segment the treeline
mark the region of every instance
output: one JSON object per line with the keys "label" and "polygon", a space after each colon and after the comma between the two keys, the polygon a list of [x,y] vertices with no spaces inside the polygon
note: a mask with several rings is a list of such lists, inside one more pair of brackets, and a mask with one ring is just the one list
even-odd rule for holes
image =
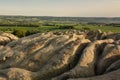
{"label": "treeline", "polygon": [[39,27],[39,25],[33,24],[0,24],[0,26],[9,27],[17,26],[16,27],[18,26],[19,27]]}
{"label": "treeline", "polygon": [[22,20],[29,21],[51,21],[49,22],[54,21],[61,21],[68,22],[69,21],[74,22],[87,23],[85,22],[90,23],[88,22],[93,23],[91,22],[100,23],[120,23],[120,17],[109,18],[105,17],[59,17],[45,16],[0,16],[0,19],[9,20],[14,20],[18,21]]}
{"label": "treeline", "polygon": [[120,27],[120,23],[108,23],[110,24],[104,23],[88,23],[86,24],[92,25],[105,26],[111,26],[116,27]]}
{"label": "treeline", "polygon": [[23,37],[27,36],[41,32],[38,30],[30,30],[20,29],[16,29],[14,30],[13,30],[12,34],[13,34],[19,37]]}
{"label": "treeline", "polygon": [[59,29],[75,29],[75,27],[73,26],[59,26]]}
{"label": "treeline", "polygon": [[[13,29],[12,34],[13,34],[19,37],[23,37],[28,36],[34,34],[42,32],[41,31],[39,28],[38,29],[32,30],[19,29]],[[75,27],[73,26],[61,26],[57,29],[75,29]],[[49,30],[48,29],[48,31],[49,31]]]}
{"label": "treeline", "polygon": [[115,23],[117,24],[113,23],[110,23],[112,24],[107,24],[107,26],[119,27],[120,27],[120,23]]}

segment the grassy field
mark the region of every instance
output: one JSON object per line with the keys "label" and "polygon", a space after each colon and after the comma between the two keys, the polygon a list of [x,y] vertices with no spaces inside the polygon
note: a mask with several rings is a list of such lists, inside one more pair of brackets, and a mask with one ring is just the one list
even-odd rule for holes
{"label": "grassy field", "polygon": [[120,27],[107,26],[100,26],[94,25],[96,26],[90,25],[86,25],[84,26],[75,26],[76,29],[89,28],[91,30],[98,30],[99,29],[103,31],[104,32],[109,32],[110,31],[116,33],[120,33]]}
{"label": "grassy field", "polygon": [[20,29],[29,30],[33,30],[37,28],[35,27],[18,27],[20,26],[16,27],[17,26],[10,27],[0,26],[0,31],[12,31],[16,29]]}
{"label": "grassy field", "polygon": [[[33,27],[21,27],[17,26],[16,28],[16,26],[10,27],[0,26],[0,31],[7,32],[11,32],[15,30],[19,30],[22,29],[20,30],[34,31],[42,32],[51,31],[56,31],[65,30],[63,29],[59,29],[59,27],[57,26],[47,26]],[[87,25],[81,26],[83,25],[79,26],[74,26],[74,29],[80,30],[84,29],[88,28],[87,29],[91,30],[95,30],[99,29],[105,32],[109,32],[109,31],[117,33],[120,33],[120,27],[104,26],[101,26],[101,27],[97,25],[92,26],[94,25]]]}

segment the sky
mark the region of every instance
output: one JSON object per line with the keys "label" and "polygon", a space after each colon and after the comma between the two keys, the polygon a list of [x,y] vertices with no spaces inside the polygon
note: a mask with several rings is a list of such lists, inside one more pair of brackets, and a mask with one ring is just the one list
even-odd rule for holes
{"label": "sky", "polygon": [[75,17],[120,17],[120,0],[0,0],[0,15],[15,15],[32,16],[58,16],[62,17],[60,16]]}

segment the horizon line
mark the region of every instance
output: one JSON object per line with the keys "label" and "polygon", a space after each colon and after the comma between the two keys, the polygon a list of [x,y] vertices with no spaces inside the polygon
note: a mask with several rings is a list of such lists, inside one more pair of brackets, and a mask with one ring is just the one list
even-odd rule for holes
{"label": "horizon line", "polygon": [[80,17],[88,18],[86,17],[91,18],[120,18],[120,16],[108,16],[110,17],[106,16],[49,16],[45,15],[47,16],[35,15],[0,15],[1,16],[21,16],[25,17],[23,16],[32,17],[77,17],[80,18],[78,17],[82,18]]}

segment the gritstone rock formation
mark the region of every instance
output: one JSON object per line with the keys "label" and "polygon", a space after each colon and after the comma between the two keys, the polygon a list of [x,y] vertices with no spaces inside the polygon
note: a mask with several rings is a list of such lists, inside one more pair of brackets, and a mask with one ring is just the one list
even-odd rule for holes
{"label": "gritstone rock formation", "polygon": [[118,33],[115,34],[111,33],[102,33],[101,31],[87,32],[83,32],[72,30],[73,31],[55,32],[40,33],[25,37],[18,39],[15,37],[9,37],[12,35],[7,35],[7,37],[11,40],[5,39],[7,43],[2,47],[0,49],[0,80],[102,80],[119,80],[120,78],[120,34]]}
{"label": "gritstone rock formation", "polygon": [[19,39],[15,36],[9,33],[0,33],[0,45],[5,45],[10,42],[14,40],[15,40]]}

